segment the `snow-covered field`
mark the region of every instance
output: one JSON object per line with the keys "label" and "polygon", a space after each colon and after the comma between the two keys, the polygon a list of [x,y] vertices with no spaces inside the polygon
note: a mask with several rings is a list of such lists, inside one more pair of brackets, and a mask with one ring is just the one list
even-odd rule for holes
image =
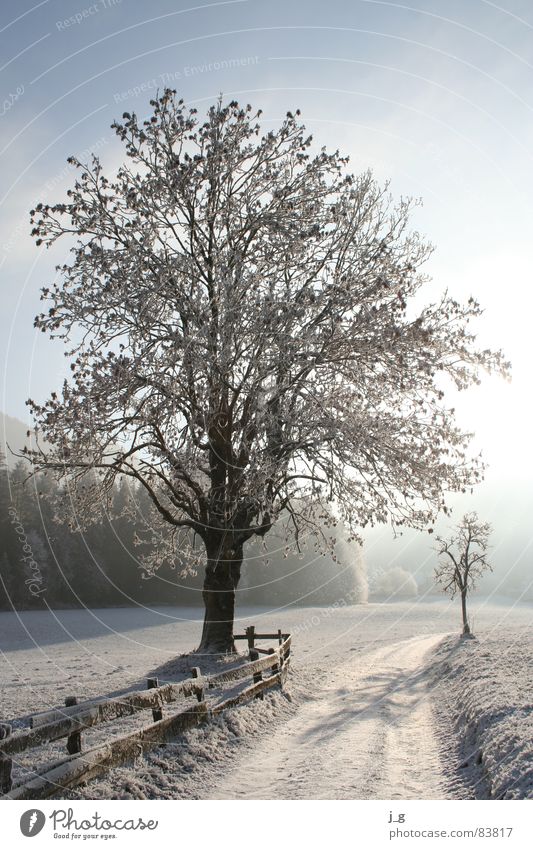
{"label": "snow-covered field", "polygon": [[[471,610],[477,640],[458,642],[459,616],[458,605],[436,599],[429,602],[360,605],[336,608],[241,609],[236,632],[253,623],[259,632],[281,629],[293,633],[293,669],[286,689],[233,710],[213,724],[195,729],[166,747],[157,747],[138,764],[116,769],[106,777],[69,793],[72,798],[471,798],[533,796],[530,760],[533,748],[531,712],[532,606],[474,600]],[[84,698],[144,686],[149,673],[165,681],[183,675],[184,664],[171,662],[178,654],[189,652],[199,642],[201,611],[168,607],[153,610],[137,608],[0,614],[2,718],[22,726],[29,714],[61,704],[68,695]]]}
{"label": "snow-covered field", "polygon": [[475,640],[448,638],[439,646],[437,671],[439,682],[435,690],[438,725],[442,735],[446,726],[454,733],[455,755],[464,784],[470,787],[472,796],[497,799],[514,799],[533,798],[533,639],[530,626],[527,632],[512,627],[508,634],[500,629],[482,634]]}

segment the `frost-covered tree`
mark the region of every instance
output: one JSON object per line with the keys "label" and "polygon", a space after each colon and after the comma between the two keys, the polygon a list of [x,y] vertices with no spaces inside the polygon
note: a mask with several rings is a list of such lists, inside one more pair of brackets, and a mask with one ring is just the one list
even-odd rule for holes
{"label": "frost-covered tree", "polygon": [[489,540],[492,529],[489,523],[481,521],[476,512],[465,514],[449,538],[436,537],[436,550],[440,559],[435,571],[435,580],[453,599],[458,592],[461,598],[463,629],[463,634],[467,635],[471,633],[467,615],[467,595],[476,585],[477,580],[487,571],[493,571],[488,559]]}
{"label": "frost-covered tree", "polygon": [[[501,354],[477,350],[468,322],[481,313],[473,298],[463,305],[445,295],[435,303],[415,308],[412,301],[427,278],[419,270],[432,250],[408,224],[412,201],[395,202],[368,172],[353,176],[339,152],[313,151],[311,138],[290,112],[279,126],[262,133],[259,113],[235,103],[212,105],[203,121],[169,90],[151,103],[153,114],[145,121],[127,113],[114,126],[129,159],[114,177],[106,176],[97,156],[88,165],[72,159],[80,174],[64,203],[38,205],[31,215],[38,244],[52,245],[61,237],[74,240],[70,261],[58,267],[59,281],[42,291],[50,309],[36,318],[36,327],[67,342],[73,376],[42,406],[30,401],[41,438],[49,445],[33,454],[34,468],[54,468],[67,483],[77,478],[78,517],[90,522],[93,500],[105,496],[118,476],[136,479],[149,494],[159,521],[152,534],[160,542],[151,568],[187,546],[192,565],[201,553],[205,561],[203,651],[231,651],[235,593],[246,541],[266,534],[280,520],[297,541],[302,529],[320,535],[332,501],[349,529],[389,520],[423,529],[443,507],[446,490],[465,490],[481,477],[481,466],[467,457],[468,436],[458,429],[442,395],[445,379],[462,389],[477,381],[479,368],[505,370]],[[79,482],[87,470],[99,470],[98,485],[83,489]]]}

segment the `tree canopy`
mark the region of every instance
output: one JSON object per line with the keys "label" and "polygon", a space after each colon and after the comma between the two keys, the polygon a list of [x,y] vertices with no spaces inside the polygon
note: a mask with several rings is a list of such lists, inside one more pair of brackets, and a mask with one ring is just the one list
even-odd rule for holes
{"label": "tree canopy", "polygon": [[[37,328],[68,343],[73,377],[43,405],[30,401],[39,431],[50,447],[32,452],[35,469],[53,468],[68,481],[98,470],[79,505],[89,522],[92,500],[106,496],[118,476],[134,478],[146,491],[157,511],[162,546],[151,566],[188,544],[191,558],[198,558],[199,546],[189,546],[193,534],[203,541],[207,558],[206,588],[227,610],[212,609],[220,621],[233,618],[232,594],[239,578],[244,544],[253,537],[263,537],[282,516],[297,539],[303,528],[320,535],[332,502],[353,534],[364,525],[388,521],[423,528],[445,507],[445,492],[465,490],[481,478],[481,463],[468,456],[469,435],[460,430],[444,397],[446,382],[462,389],[479,380],[479,369],[506,371],[502,353],[478,349],[470,322],[482,313],[473,297],[462,305],[445,293],[437,302],[414,308],[415,297],[427,279],[421,270],[432,248],[408,226],[413,200],[395,202],[369,171],[354,176],[341,153],[318,149],[292,112],[274,129],[261,131],[259,110],[218,101],[203,120],[168,89],[151,104],[153,112],[146,121],[126,112],[114,126],[129,160],[109,178],[95,155],[88,165],[72,159],[80,174],[65,203],[40,204],[32,212],[33,234],[48,247],[61,237],[74,238],[70,260],[59,267],[59,280],[42,291],[51,308],[35,319]],[[227,637],[209,639],[204,628],[203,647],[229,645]]]}

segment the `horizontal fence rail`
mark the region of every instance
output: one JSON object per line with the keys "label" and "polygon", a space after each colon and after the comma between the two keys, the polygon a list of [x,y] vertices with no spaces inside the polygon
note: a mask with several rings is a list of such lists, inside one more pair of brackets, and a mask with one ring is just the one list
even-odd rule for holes
{"label": "horizontal fence rail", "polygon": [[[13,734],[8,724],[0,723],[0,799],[34,799],[47,798],[62,789],[70,788],[101,775],[111,768],[133,759],[144,752],[144,747],[165,742],[177,734],[219,715],[225,710],[253,698],[263,698],[265,690],[283,685],[289,669],[291,646],[291,634],[255,634],[255,626],[250,626],[244,635],[233,635],[236,640],[247,639],[250,661],[213,675],[204,676],[198,667],[192,669],[190,678],[180,682],[159,685],[157,677],[147,679],[147,690],[140,690],[109,698],[96,699],[78,702],[73,696],[66,700],[65,707],[39,713],[32,718],[30,728]],[[11,776],[13,755],[66,738],[69,756],[32,772],[32,776],[13,788]],[[152,710],[153,723],[82,752],[81,736],[83,731],[148,709]],[[218,689],[225,684],[247,679],[252,678],[253,682],[238,692],[221,701],[205,700],[206,692]],[[164,706],[195,695],[198,703],[174,715],[163,717]],[[276,648],[261,649],[254,644],[258,640],[277,640]]]}

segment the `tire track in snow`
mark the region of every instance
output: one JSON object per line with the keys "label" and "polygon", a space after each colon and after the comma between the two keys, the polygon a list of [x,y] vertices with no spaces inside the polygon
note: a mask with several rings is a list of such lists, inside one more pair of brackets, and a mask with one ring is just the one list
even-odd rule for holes
{"label": "tire track in snow", "polygon": [[258,745],[257,749],[237,764],[213,790],[209,799],[328,799],[437,799],[458,797],[458,788],[451,786],[441,762],[430,698],[431,672],[429,657],[444,634],[409,639],[354,657],[336,669],[334,679],[314,693],[287,723]]}

